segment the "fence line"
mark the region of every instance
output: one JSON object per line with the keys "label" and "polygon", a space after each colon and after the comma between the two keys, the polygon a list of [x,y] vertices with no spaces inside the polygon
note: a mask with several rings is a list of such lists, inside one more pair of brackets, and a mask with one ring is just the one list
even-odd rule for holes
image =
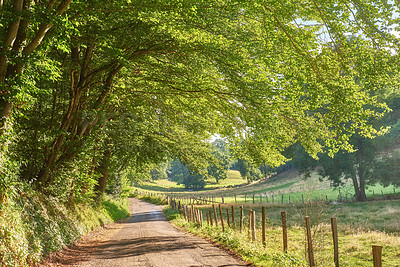
{"label": "fence line", "polygon": [[[204,227],[202,210],[192,205],[182,205],[179,209],[186,221],[196,223],[200,227]],[[307,258],[309,266],[311,267],[315,266],[314,254],[312,242],[311,225],[310,217],[306,216],[304,218],[305,222],[307,249]],[[335,266],[339,266],[339,250],[338,239],[337,222],[336,218],[331,218],[331,226],[333,241],[334,256],[332,260]],[[254,210],[249,209],[248,220],[248,238],[253,242],[257,242],[256,237],[256,215]],[[283,250],[286,254],[288,250],[287,225],[287,216],[286,211],[281,211],[282,223],[282,232]],[[382,267],[382,246],[373,245],[372,248],[372,259],[375,267]],[[218,218],[215,205],[214,203],[211,210],[206,213],[207,219],[207,225],[212,226],[218,226]],[[264,205],[262,208],[261,224],[262,230],[262,244],[267,250],[268,248],[265,237],[266,233],[265,223],[266,225],[266,214]],[[229,208],[226,208],[227,222],[227,227],[235,229],[234,209],[234,205],[230,205],[232,213],[230,217]],[[222,209],[222,205],[218,203],[219,217],[220,223],[223,233],[226,229]],[[244,217],[243,214],[243,206],[237,205],[240,210],[239,231],[242,231]],[[177,209],[176,200],[171,198],[169,202],[171,207]],[[232,220],[229,219],[231,216]]]}

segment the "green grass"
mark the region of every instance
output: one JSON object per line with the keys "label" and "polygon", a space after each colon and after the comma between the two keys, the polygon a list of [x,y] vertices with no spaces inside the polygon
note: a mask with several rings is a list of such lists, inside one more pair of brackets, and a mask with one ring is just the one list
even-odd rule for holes
{"label": "green grass", "polygon": [[111,198],[105,197],[105,198],[102,202],[101,209],[103,213],[113,221],[117,221],[121,220],[130,216],[129,208],[129,204],[127,200],[127,199],[116,200]]}
{"label": "green grass", "polygon": [[[261,205],[244,205],[244,213],[245,217],[243,221],[244,227],[242,233],[238,232],[240,214],[238,206],[235,206],[235,213],[236,231],[229,229],[223,234],[219,222],[219,227],[205,225],[204,229],[193,223],[188,223],[179,216],[175,215],[172,222],[193,233],[210,238],[235,251],[246,260],[260,266],[306,266],[305,245],[304,215],[311,216],[314,250],[317,266],[333,266],[333,249],[330,225],[330,217],[336,217],[338,222],[339,238],[339,249],[341,266],[371,266],[372,257],[371,252],[372,245],[383,245],[383,266],[400,266],[399,258],[400,254],[400,223],[398,219],[400,215],[400,200],[378,201],[362,203],[347,203],[335,205],[318,202],[306,205],[299,204],[271,205],[267,207],[267,249],[263,249],[261,245],[261,234],[260,225]],[[258,227],[256,244],[249,241],[247,230],[247,215],[249,209],[256,210],[257,225]],[[289,250],[289,255],[282,254],[282,248],[281,211],[287,211]],[[222,205],[224,221],[226,226],[226,208],[230,209],[230,205]],[[212,209],[209,205],[202,208],[205,219],[205,212]],[[218,218],[219,213],[217,208]]]}
{"label": "green grass", "polygon": [[76,241],[82,235],[98,227],[116,220],[119,220],[129,216],[126,200],[119,200],[107,198],[103,201],[100,208],[82,204],[67,205],[59,203],[58,199],[43,195],[34,191],[26,184],[19,195],[11,196],[0,212],[0,266],[28,266],[35,265],[51,252],[55,252]]}
{"label": "green grass", "polygon": [[158,196],[139,195],[138,195],[139,196],[135,196],[140,199],[148,202],[153,204],[160,205],[164,205],[168,204],[166,198]]}

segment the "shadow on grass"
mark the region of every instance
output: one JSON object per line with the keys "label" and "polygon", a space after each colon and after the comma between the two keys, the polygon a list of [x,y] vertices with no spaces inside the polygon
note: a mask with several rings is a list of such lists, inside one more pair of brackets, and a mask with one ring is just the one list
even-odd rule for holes
{"label": "shadow on grass", "polygon": [[118,221],[126,218],[130,216],[130,213],[126,210],[119,206],[109,201],[103,201],[102,204],[102,206],[110,217],[111,217],[113,221]]}

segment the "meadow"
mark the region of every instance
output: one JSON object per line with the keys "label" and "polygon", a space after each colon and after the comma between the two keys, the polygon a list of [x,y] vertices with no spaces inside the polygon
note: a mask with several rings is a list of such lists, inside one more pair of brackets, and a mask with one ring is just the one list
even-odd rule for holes
{"label": "meadow", "polygon": [[[160,180],[144,182],[139,185],[135,185],[132,190],[137,190],[143,193],[162,193],[177,198],[186,199],[191,198],[206,198],[212,200],[217,203],[274,203],[280,204],[285,203],[294,203],[312,201],[316,201],[339,202],[352,200],[354,196],[354,189],[349,180],[343,186],[337,187],[331,186],[330,182],[326,180],[321,180],[317,173],[313,172],[310,177],[306,179],[300,175],[294,170],[287,171],[267,179],[250,183],[241,178],[239,171],[230,170],[228,173],[228,178],[217,183],[213,180],[206,180],[206,185],[204,189],[199,191],[187,190],[183,186],[168,180]],[[400,197],[400,188],[391,186],[386,188],[379,184],[367,186],[366,192],[367,198],[380,199],[396,198]]]}

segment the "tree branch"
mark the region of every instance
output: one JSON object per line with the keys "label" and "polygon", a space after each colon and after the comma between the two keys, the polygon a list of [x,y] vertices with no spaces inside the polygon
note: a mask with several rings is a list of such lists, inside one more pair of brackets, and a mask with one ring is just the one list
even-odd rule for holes
{"label": "tree branch", "polygon": [[5,78],[7,70],[8,64],[7,62],[6,51],[10,49],[12,46],[17,36],[19,26],[21,18],[21,14],[23,7],[24,0],[15,0],[14,3],[14,9],[13,13],[18,15],[16,21],[11,22],[9,25],[5,38],[4,42],[4,46],[1,50],[0,57],[0,82],[3,82]]}
{"label": "tree branch", "polygon": [[[45,36],[49,29],[53,27],[53,23],[49,23],[45,24],[41,24],[39,28],[31,42],[24,48],[23,52],[25,55],[29,55],[31,53],[38,47]],[[57,9],[57,13],[58,15],[62,15],[69,6],[72,1],[73,0],[64,0],[58,5]],[[51,2],[50,2],[48,6],[48,7],[52,7]]]}

